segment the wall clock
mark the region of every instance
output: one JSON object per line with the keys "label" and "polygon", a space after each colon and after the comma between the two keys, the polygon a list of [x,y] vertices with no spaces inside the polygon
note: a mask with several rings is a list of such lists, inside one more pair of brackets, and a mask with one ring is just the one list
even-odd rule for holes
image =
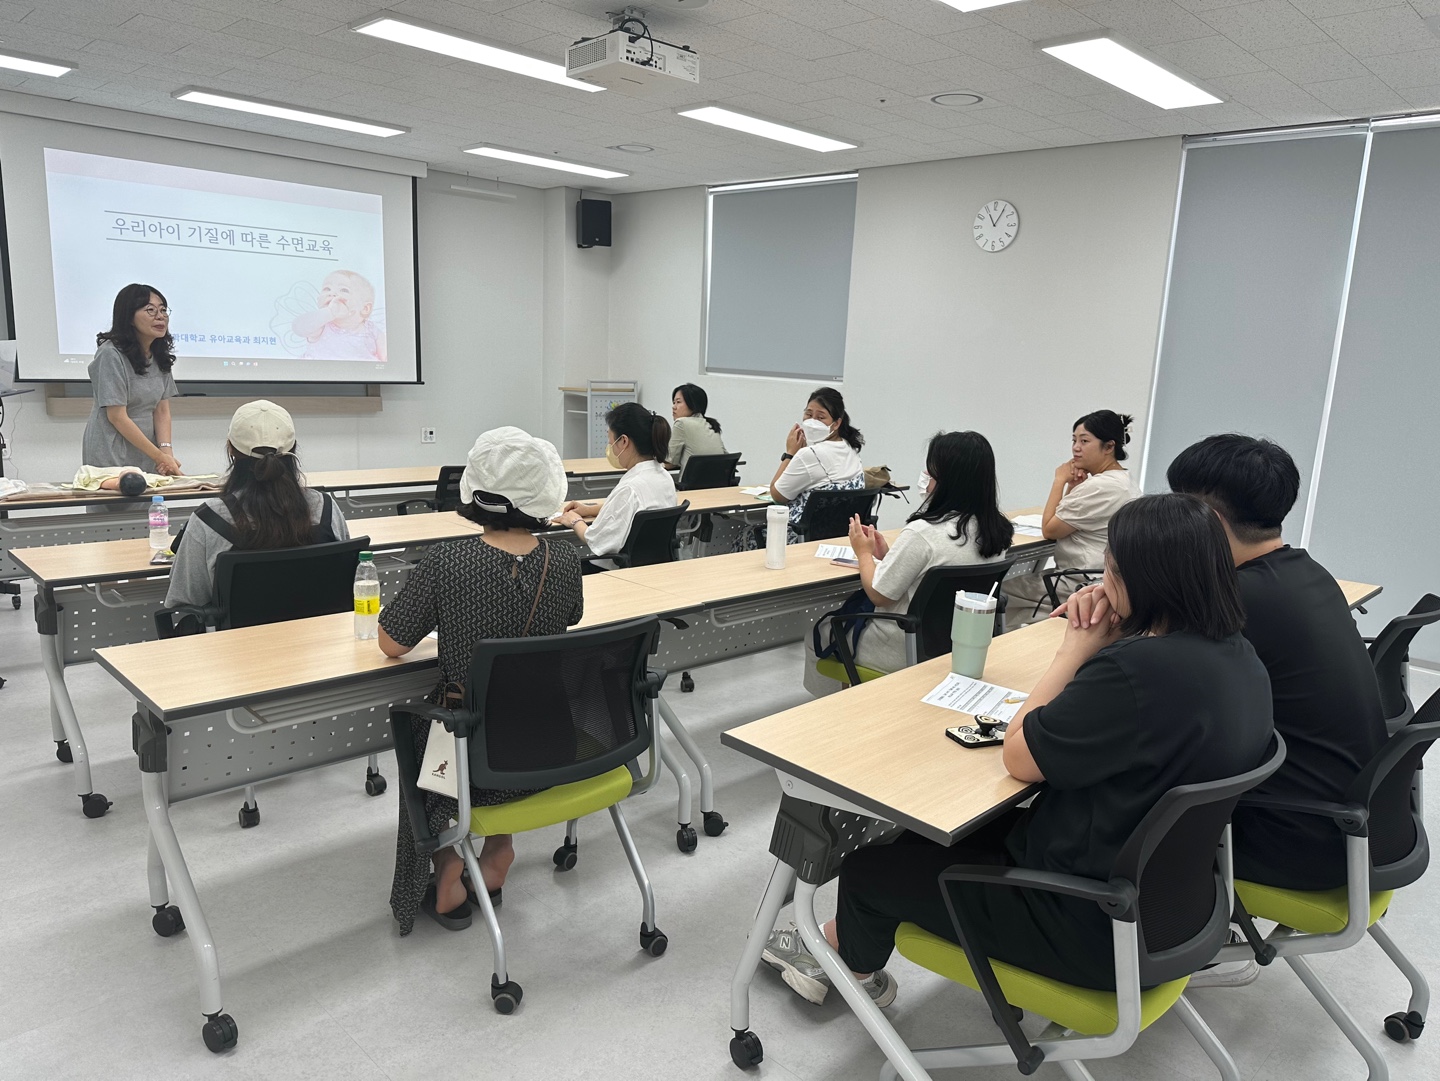
{"label": "wall clock", "polygon": [[1010,245],[1018,233],[1019,222],[1017,209],[1007,200],[995,199],[983,205],[975,217],[973,227],[974,240],[981,249],[988,252],[1001,251]]}

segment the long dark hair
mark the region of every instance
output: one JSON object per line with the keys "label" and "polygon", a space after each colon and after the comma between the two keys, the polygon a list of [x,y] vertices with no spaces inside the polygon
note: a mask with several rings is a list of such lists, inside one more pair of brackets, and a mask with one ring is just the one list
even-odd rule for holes
{"label": "long dark hair", "polygon": [[1131,438],[1128,430],[1133,421],[1132,415],[1118,414],[1110,410],[1099,410],[1080,417],[1072,426],[1072,431],[1082,426],[1103,444],[1114,442],[1114,455],[1117,461],[1125,461],[1129,454],[1124,448]]}
{"label": "long dark hair", "polygon": [[706,411],[708,407],[708,396],[702,388],[692,382],[675,387],[672,392],[671,399],[677,394],[681,396],[687,408],[691,410],[692,415],[700,415],[717,435],[721,432],[721,425],[717,420],[707,415]]}
{"label": "long dark hair", "polygon": [[1140,497],[1123,505],[1110,519],[1108,556],[1127,593],[1132,613],[1120,624],[1123,634],[1192,632],[1217,641],[1240,631],[1246,621],[1228,538],[1216,514],[1203,500],[1188,494],[1168,493]]}
{"label": "long dark hair", "polygon": [[807,404],[816,402],[840,423],[836,433],[858,453],[864,445],[864,438],[861,432],[851,424],[849,416],[845,409],[843,395],[837,390],[830,387],[821,387],[814,390],[807,400]]}
{"label": "long dark hair", "polygon": [[608,411],[605,418],[607,426],[616,436],[626,436],[630,438],[641,457],[656,458],[667,452],[671,436],[671,428],[668,421],[635,402],[625,402]]}
{"label": "long dark hair", "polygon": [[258,458],[243,454],[227,443],[230,466],[222,491],[222,499],[231,513],[240,540],[237,549],[264,550],[302,546],[312,543],[314,528],[297,456],[293,452],[284,455],[262,447]]}
{"label": "long dark hair", "polygon": [[976,548],[983,559],[990,559],[1010,548],[1015,527],[999,508],[995,460],[991,444],[982,434],[972,431],[938,433],[930,440],[926,460],[926,471],[934,480],[934,490],[907,520],[938,524],[954,519],[955,525],[954,540],[966,541],[972,521],[976,528]]}
{"label": "long dark hair", "polygon": [[144,375],[148,369],[150,360],[154,360],[161,373],[170,373],[175,362],[173,337],[170,333],[152,342],[148,357],[142,352],[134,324],[135,313],[148,306],[152,295],[160,297],[160,303],[168,309],[168,302],[161,292],[148,284],[132,283],[122,288],[114,299],[111,330],[96,334],[97,347],[106,342],[112,342],[130,363],[137,375]]}

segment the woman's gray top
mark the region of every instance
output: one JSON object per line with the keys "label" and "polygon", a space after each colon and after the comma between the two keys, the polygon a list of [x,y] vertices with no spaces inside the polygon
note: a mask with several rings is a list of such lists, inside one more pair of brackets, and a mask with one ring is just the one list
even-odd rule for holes
{"label": "woman's gray top", "polygon": [[82,464],[97,466],[135,466],[149,470],[154,467],[150,458],[124,438],[111,422],[106,412],[107,406],[124,405],[128,415],[151,442],[155,442],[154,410],[160,401],[176,396],[177,390],[173,377],[161,371],[152,359],[143,375],[137,375],[130,362],[112,342],[105,342],[97,350],[88,370],[95,400],[83,435]]}

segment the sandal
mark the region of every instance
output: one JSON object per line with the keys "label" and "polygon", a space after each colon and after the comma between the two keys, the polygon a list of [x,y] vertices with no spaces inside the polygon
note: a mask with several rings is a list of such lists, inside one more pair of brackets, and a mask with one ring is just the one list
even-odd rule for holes
{"label": "sandal", "polygon": [[453,931],[463,930],[471,926],[472,920],[472,913],[468,902],[463,902],[454,909],[443,913],[437,911],[435,888],[433,884],[428,887],[421,900],[421,910],[443,928]]}
{"label": "sandal", "polygon": [[[462,881],[467,893],[468,903],[479,909],[480,905],[478,897],[467,872],[462,877]],[[488,891],[489,897],[492,907],[498,907],[502,902],[503,886],[494,890]]]}

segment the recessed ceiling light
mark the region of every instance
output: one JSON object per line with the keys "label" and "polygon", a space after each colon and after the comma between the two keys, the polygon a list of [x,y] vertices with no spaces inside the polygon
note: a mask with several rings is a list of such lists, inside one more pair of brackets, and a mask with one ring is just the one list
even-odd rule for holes
{"label": "recessed ceiling light", "polygon": [[1222,100],[1108,36],[1100,35],[1042,47],[1046,53],[1118,88],[1164,109],[1191,107],[1218,103]]}
{"label": "recessed ceiling light", "polygon": [[1016,2],[1018,0],[940,0],[946,5],[963,12],[971,12],[1005,5]]}
{"label": "recessed ceiling light", "polygon": [[409,128],[387,125],[336,114],[323,113],[259,99],[244,97],[192,87],[188,87],[175,92],[172,96],[178,100],[311,124],[380,137],[389,137],[407,133]]}
{"label": "recessed ceiling light", "polygon": [[627,173],[564,161],[559,159],[484,145],[465,149],[466,153],[549,169],[579,174],[604,179],[614,179],[629,176]]}
{"label": "recessed ceiling light", "polygon": [[679,115],[754,135],[821,152],[855,148],[857,144],[843,141],[714,106],[706,106],[679,111]]}
{"label": "recessed ceiling light", "polygon": [[649,145],[634,143],[627,143],[610,146],[606,148],[628,153],[640,154],[653,152],[655,148]]}
{"label": "recessed ceiling light", "polygon": [[45,59],[12,52],[0,53],[0,68],[11,69],[25,73],[59,77],[75,69],[76,65],[65,62]]}
{"label": "recessed ceiling light", "polygon": [[984,99],[981,95],[970,92],[957,92],[945,92],[931,96],[928,100],[937,105],[949,107],[960,107],[971,106],[981,103]]}
{"label": "recessed ceiling light", "polygon": [[355,32],[588,92],[600,91],[604,88],[567,77],[565,64],[545,60],[390,12],[383,12],[373,18],[350,26]]}

